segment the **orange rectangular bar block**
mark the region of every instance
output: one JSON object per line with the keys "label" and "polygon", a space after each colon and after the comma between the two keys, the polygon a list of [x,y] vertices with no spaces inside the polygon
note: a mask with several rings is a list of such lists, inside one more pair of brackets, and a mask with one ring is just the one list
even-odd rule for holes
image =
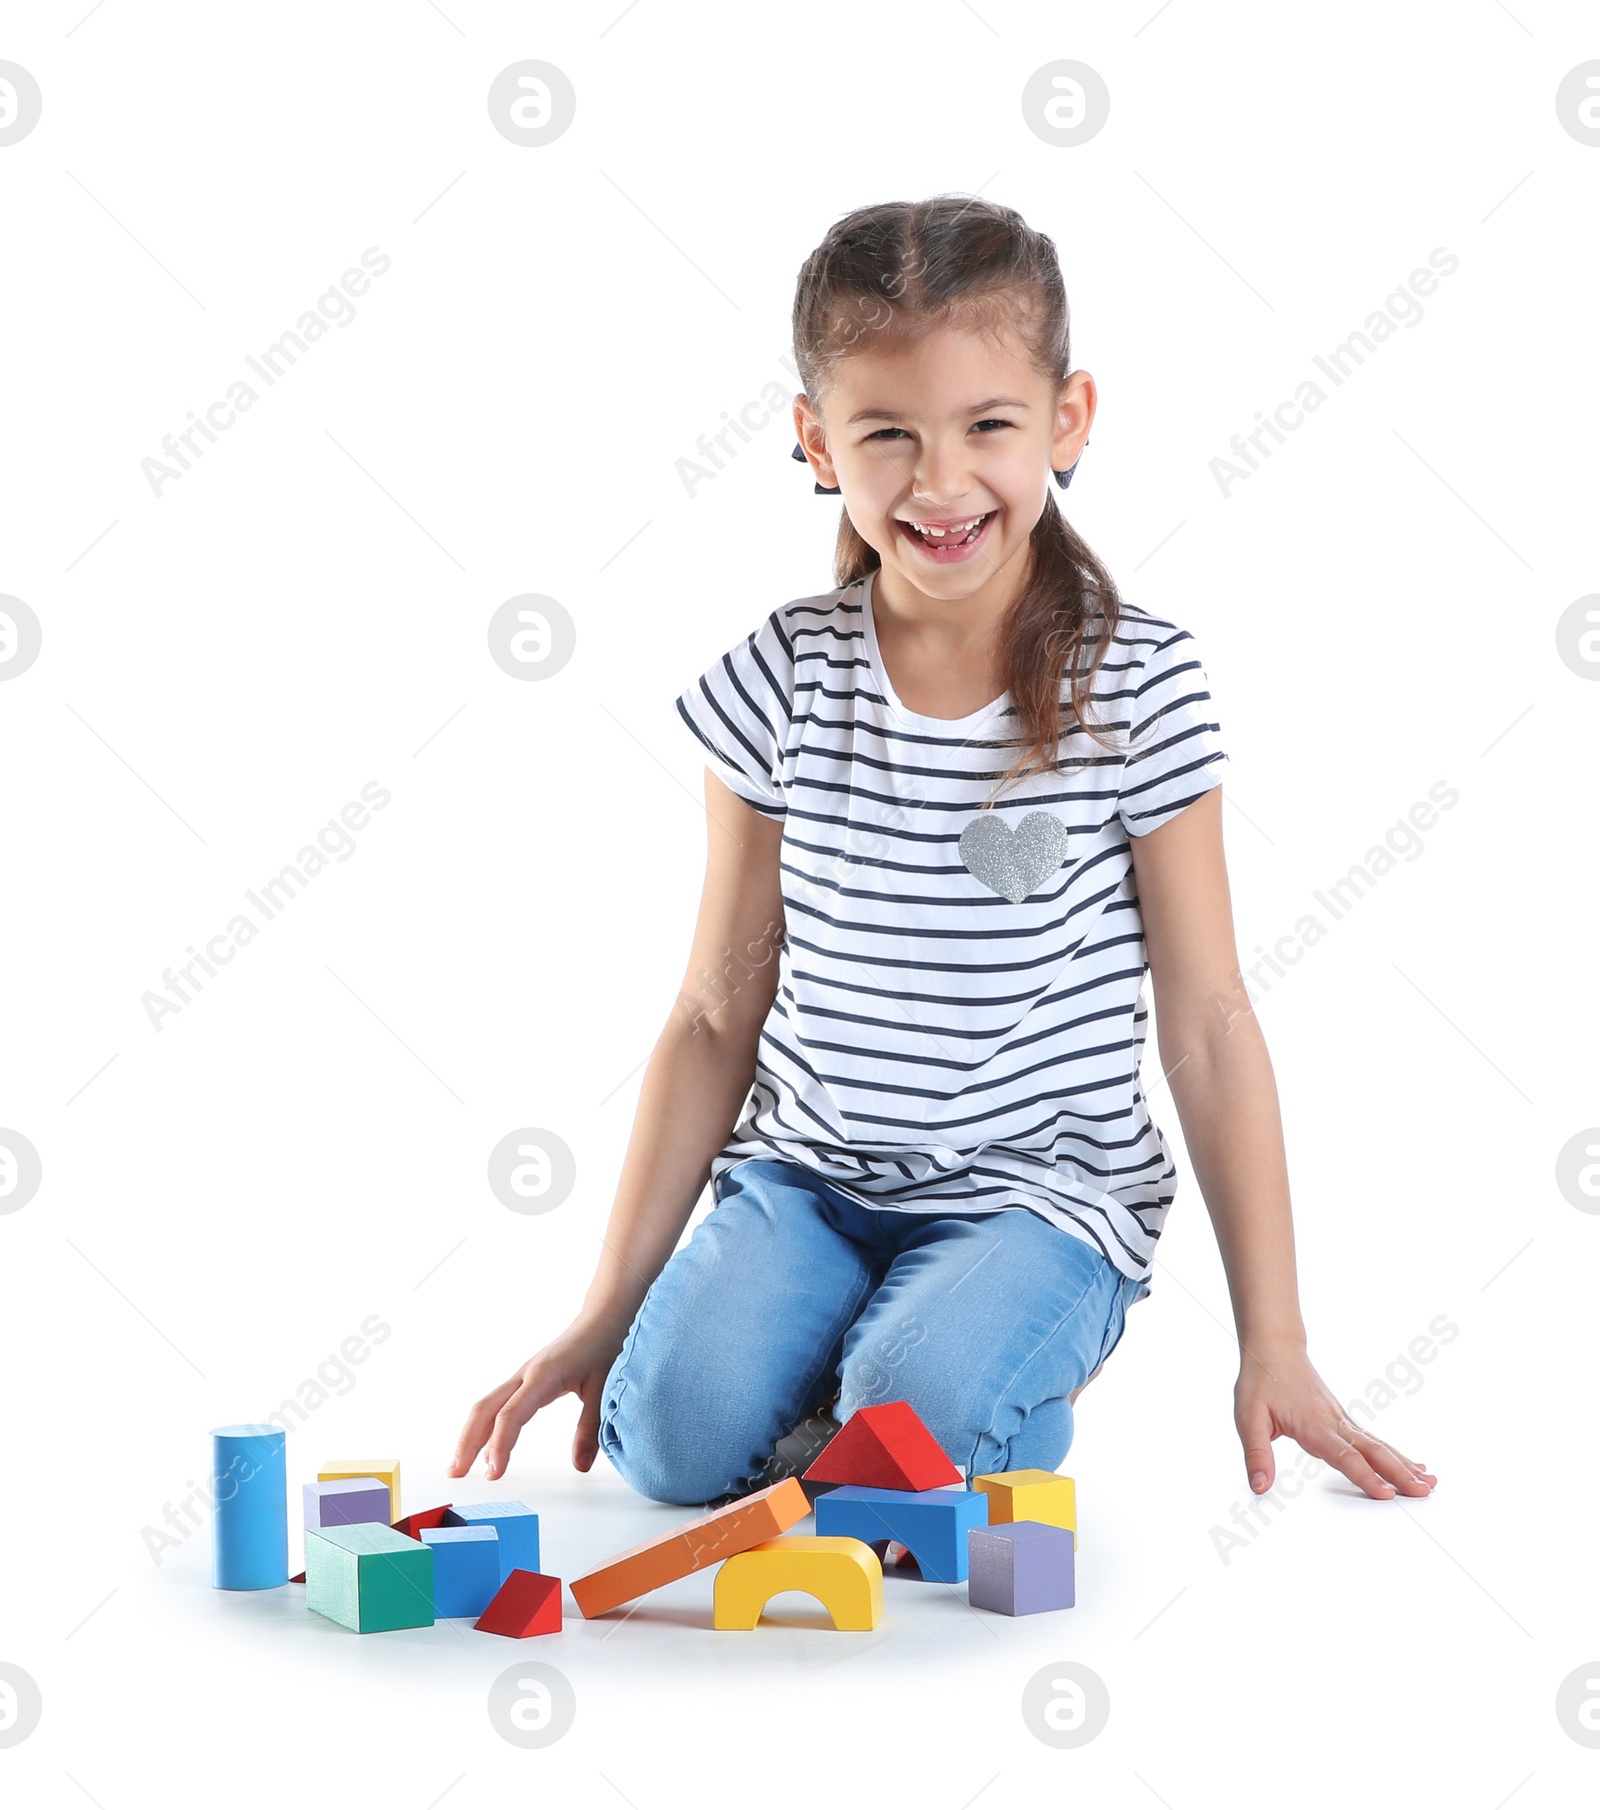
{"label": "orange rectangular bar block", "polygon": [[619,1554],[597,1569],[570,1582],[571,1593],[584,1617],[589,1619],[785,1532],[811,1513],[811,1505],[797,1477],[791,1477],[700,1518],[682,1524],[660,1538]]}

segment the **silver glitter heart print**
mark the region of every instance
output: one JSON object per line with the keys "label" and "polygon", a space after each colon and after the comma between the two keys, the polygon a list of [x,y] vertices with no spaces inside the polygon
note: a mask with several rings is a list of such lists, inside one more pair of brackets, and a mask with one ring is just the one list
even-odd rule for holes
{"label": "silver glitter heart print", "polygon": [[1014,830],[993,812],[984,812],[970,822],[961,834],[959,848],[963,864],[976,879],[1014,904],[1021,903],[1058,869],[1067,851],[1069,832],[1064,822],[1046,811],[1032,811],[1022,818]]}

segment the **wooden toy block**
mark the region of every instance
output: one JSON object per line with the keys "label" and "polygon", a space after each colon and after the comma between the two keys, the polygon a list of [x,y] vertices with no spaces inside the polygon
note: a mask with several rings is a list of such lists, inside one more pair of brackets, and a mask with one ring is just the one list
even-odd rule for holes
{"label": "wooden toy block", "polygon": [[1024,1469],[973,1478],[972,1488],[988,1495],[990,1502],[989,1520],[991,1525],[1022,1521],[1035,1521],[1073,1530],[1075,1551],[1077,1546],[1075,1496],[1075,1484],[1072,1478],[1037,1469]]}
{"label": "wooden toy block", "polygon": [[434,1607],[437,1618],[483,1615],[501,1586],[501,1575],[498,1533],[492,1527],[457,1527],[448,1525],[422,1531],[420,1541],[432,1551],[434,1562]]}
{"label": "wooden toy block", "polygon": [[254,1590],[282,1586],[288,1578],[287,1502],[285,1433],[275,1425],[253,1423],[212,1428],[213,1584],[223,1590]]}
{"label": "wooden toy block", "polygon": [[878,1548],[897,1541],[909,1549],[924,1580],[954,1583],[967,1579],[969,1530],[987,1525],[989,1501],[982,1493],[958,1489],[939,1489],[917,1492],[844,1485],[818,1498],[815,1508],[818,1535],[851,1537]]}
{"label": "wooden toy block", "polygon": [[1014,1616],[1075,1606],[1075,1551],[1072,1530],[1047,1523],[1024,1520],[971,1530],[967,1536],[969,1548],[969,1601],[973,1607]]}
{"label": "wooden toy block", "polygon": [[396,1459],[368,1460],[330,1462],[318,1470],[317,1480],[322,1482],[353,1478],[376,1478],[389,1484],[391,1502],[390,1509],[386,1518],[391,1524],[401,1519],[400,1478],[400,1461]]}
{"label": "wooden toy block", "polygon": [[363,1523],[306,1532],[307,1607],[359,1633],[434,1625],[434,1554],[425,1546],[380,1523]]}
{"label": "wooden toy block", "polygon": [[306,1572],[302,1571],[301,1573],[291,1576],[289,1582],[293,1584],[304,1584],[306,1581]]}
{"label": "wooden toy block", "polygon": [[479,1630],[518,1639],[562,1630],[561,1579],[514,1567],[474,1627]]}
{"label": "wooden toy block", "polygon": [[809,1481],[918,1492],[966,1481],[907,1402],[900,1401],[863,1407],[852,1414],[803,1475]]}
{"label": "wooden toy block", "polygon": [[537,1514],[515,1501],[468,1505],[456,1505],[447,1511],[443,1526],[485,1526],[493,1528],[499,1536],[500,1582],[504,1582],[513,1570],[519,1569],[538,1575],[540,1568],[539,1524]]}
{"label": "wooden toy block", "polygon": [[392,1523],[393,1529],[413,1539],[419,1539],[423,1529],[436,1528],[445,1524],[451,1505],[446,1504],[422,1511],[418,1511]]}
{"label": "wooden toy block", "polygon": [[303,1488],[304,1526],[309,1529],[373,1522],[389,1523],[389,1491],[385,1482],[370,1478],[350,1478],[306,1484]]}
{"label": "wooden toy block", "polygon": [[571,1582],[570,1588],[581,1613],[587,1618],[599,1616],[641,1595],[675,1581],[785,1532],[812,1511],[799,1479],[792,1476],[704,1516],[680,1525],[661,1537],[618,1554],[597,1569]]}
{"label": "wooden toy block", "polygon": [[716,1574],[713,1595],[713,1627],[722,1630],[754,1630],[769,1599],[783,1591],[798,1590],[815,1597],[826,1609],[837,1631],[871,1631],[882,1620],[883,1578],[877,1555],[862,1541],[848,1537],[792,1536],[763,1542],[727,1558]]}

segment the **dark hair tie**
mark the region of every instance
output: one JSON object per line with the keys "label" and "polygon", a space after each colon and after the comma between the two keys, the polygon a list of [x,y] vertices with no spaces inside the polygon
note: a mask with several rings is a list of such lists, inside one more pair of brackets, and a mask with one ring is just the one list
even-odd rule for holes
{"label": "dark hair tie", "polygon": [[[1063,470],[1057,470],[1053,473],[1061,489],[1067,488],[1076,469],[1077,460],[1073,466]],[[814,492],[819,494],[836,495],[840,494],[840,487],[829,487],[815,481]],[[803,463],[808,462],[802,446],[797,441],[790,457]]]}

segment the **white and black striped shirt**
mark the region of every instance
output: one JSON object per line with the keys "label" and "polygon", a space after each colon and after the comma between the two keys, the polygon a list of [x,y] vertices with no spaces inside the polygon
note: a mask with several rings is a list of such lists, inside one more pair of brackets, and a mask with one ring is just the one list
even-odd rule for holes
{"label": "white and black striped shirt", "polygon": [[[784,823],[780,860],[786,924],[777,992],[761,1036],[754,1083],[741,1120],[711,1165],[713,1179],[744,1159],[775,1156],[804,1166],[865,1206],[929,1213],[1028,1208],[1099,1249],[1122,1274],[1147,1282],[1177,1174],[1168,1147],[1147,1108],[1138,1072],[1148,1017],[1143,984],[1147,963],[1129,839],[1157,828],[1223,779],[1226,759],[1193,635],[1129,604],[1093,684],[1091,717],[1122,753],[1091,740],[1068,713],[1056,769],[1007,786],[980,832],[961,840],[1019,748],[1009,693],[963,719],[940,720],[905,709],[890,685],[875,638],[868,577],[779,608],[675,699],[714,773],[757,810]],[[1018,823],[1039,812],[1053,818],[1012,839]]]}

